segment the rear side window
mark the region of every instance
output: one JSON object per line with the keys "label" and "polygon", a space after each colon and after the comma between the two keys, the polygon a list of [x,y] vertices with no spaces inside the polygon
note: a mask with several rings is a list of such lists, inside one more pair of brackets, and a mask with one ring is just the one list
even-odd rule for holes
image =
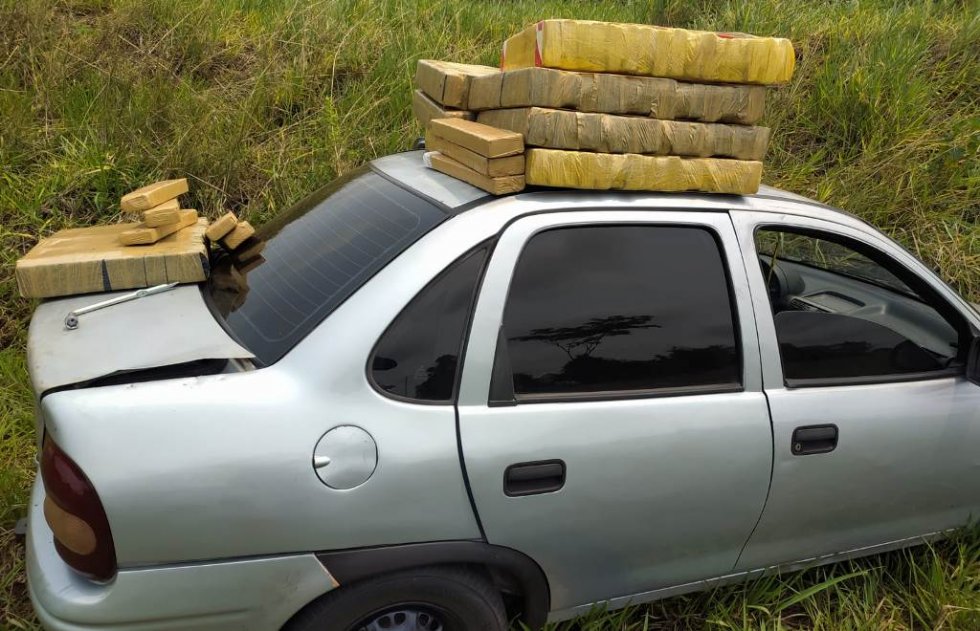
{"label": "rear side window", "polygon": [[516,266],[505,310],[502,338],[498,344],[498,360],[508,361],[510,371],[495,370],[491,399],[500,400],[501,390],[498,375],[510,373],[514,396],[518,401],[558,397],[694,389],[737,388],[741,380],[735,321],[726,271],[717,240],[709,230],[693,227],[624,225],[564,228],[540,233],[529,241]]}
{"label": "rear side window", "polygon": [[[410,245],[448,217],[437,205],[394,184],[370,170],[364,168],[319,190],[263,227],[256,236],[263,246],[258,257],[243,262],[229,256],[216,262],[209,289],[215,304],[234,336],[265,365],[276,362],[364,283]],[[234,295],[228,296],[229,287]]]}
{"label": "rear side window", "polygon": [[383,391],[394,396],[418,401],[450,403],[453,398],[464,338],[469,322],[477,286],[487,255],[488,247],[483,247],[458,260],[420,292],[400,314],[384,334],[377,345],[371,361],[370,372],[374,384]]}

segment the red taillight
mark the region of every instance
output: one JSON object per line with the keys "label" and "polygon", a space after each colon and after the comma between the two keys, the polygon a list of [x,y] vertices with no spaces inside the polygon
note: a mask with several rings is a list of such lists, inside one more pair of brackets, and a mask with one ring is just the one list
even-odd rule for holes
{"label": "red taillight", "polygon": [[113,542],[106,514],[94,487],[76,463],[63,452],[51,438],[46,436],[42,446],[41,472],[46,494],[44,509],[45,518],[54,534],[55,547],[62,559],[71,567],[81,573],[98,580],[107,580],[113,577],[117,568]]}

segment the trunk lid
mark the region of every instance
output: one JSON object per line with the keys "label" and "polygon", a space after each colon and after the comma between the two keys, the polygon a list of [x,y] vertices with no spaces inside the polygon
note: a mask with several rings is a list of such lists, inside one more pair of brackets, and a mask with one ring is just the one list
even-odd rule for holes
{"label": "trunk lid", "polygon": [[45,301],[38,306],[31,321],[28,339],[28,368],[35,393],[38,398],[51,389],[82,383],[116,373],[164,367],[200,360],[250,358],[254,355],[232,339],[214,318],[199,287],[195,285],[179,285],[171,290],[113,305],[79,316],[77,328],[69,331],[64,322],[70,312],[132,291],[73,296]]}

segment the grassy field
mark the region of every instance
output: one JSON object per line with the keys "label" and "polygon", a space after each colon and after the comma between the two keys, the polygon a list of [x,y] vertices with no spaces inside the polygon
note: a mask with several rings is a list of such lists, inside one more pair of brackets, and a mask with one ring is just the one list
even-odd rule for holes
{"label": "grassy field", "polygon": [[[649,23],[792,37],[798,49],[798,70],[792,84],[771,94],[766,122],[774,130],[764,181],[850,210],[884,228],[974,301],[980,298],[980,16],[976,0],[888,2],[860,0],[758,0],[751,2],[695,0],[495,2],[468,0],[0,0],[0,629],[35,627],[25,595],[21,549],[11,533],[15,519],[23,514],[33,466],[32,404],[23,359],[26,324],[33,304],[16,296],[12,263],[41,236],[62,227],[117,220],[119,195],[146,182],[172,175],[191,178],[193,206],[213,217],[226,208],[259,223],[323,182],[375,156],[408,147],[421,131],[409,116],[410,84],[416,58],[430,57],[496,64],[500,41],[523,26],[543,17],[574,17]],[[621,614],[597,615],[579,624],[584,629],[980,629],[980,534],[967,533],[951,543],[667,601]]]}

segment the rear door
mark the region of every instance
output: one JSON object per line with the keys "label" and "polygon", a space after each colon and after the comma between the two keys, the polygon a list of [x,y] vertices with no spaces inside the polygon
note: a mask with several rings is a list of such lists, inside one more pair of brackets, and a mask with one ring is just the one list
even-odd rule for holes
{"label": "rear door", "polygon": [[476,507],[489,542],[519,550],[534,559],[547,574],[552,592],[552,609],[566,611],[595,602],[661,589],[728,573],[760,515],[769,485],[772,443],[768,411],[761,384],[757,339],[745,282],[745,272],[727,213],[603,211],[541,214],[517,220],[501,236],[488,267],[477,304],[465,359],[458,408],[463,456]]}

